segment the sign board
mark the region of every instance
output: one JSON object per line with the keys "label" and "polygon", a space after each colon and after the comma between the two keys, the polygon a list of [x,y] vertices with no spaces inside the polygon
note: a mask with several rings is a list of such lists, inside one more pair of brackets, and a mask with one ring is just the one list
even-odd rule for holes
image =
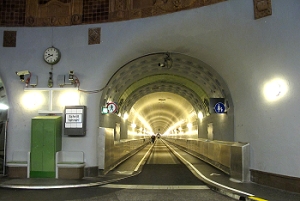
{"label": "sign board", "polygon": [[221,113],[225,113],[225,106],[222,102],[218,102],[214,107],[214,111],[219,114]]}
{"label": "sign board", "polygon": [[65,115],[64,130],[64,134],[67,135],[80,136],[84,136],[86,133],[86,106],[65,106]]}
{"label": "sign board", "polygon": [[65,110],[65,128],[82,128],[82,119],[83,109],[78,109],[76,108],[72,109],[70,108]]}
{"label": "sign board", "polygon": [[[225,99],[223,98],[210,98],[209,101],[209,113],[211,114],[215,113],[220,114],[220,113],[225,113]],[[222,112],[222,108],[224,108],[223,112]]]}
{"label": "sign board", "polygon": [[118,109],[118,107],[116,103],[114,102],[109,102],[111,103],[107,103],[107,107],[108,113],[117,113]]}

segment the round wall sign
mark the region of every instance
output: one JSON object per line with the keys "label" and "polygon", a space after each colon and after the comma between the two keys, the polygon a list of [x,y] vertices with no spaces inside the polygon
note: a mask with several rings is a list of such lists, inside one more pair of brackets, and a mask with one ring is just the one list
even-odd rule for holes
{"label": "round wall sign", "polygon": [[116,103],[112,102],[111,103],[107,103],[108,114],[109,113],[116,113],[118,109],[118,107]]}
{"label": "round wall sign", "polygon": [[222,102],[218,102],[214,107],[214,111],[217,113],[225,113],[225,106]]}

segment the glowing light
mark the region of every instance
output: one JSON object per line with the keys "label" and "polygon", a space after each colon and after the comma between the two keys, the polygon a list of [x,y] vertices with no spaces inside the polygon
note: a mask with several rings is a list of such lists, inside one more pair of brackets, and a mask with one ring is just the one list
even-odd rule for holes
{"label": "glowing light", "polygon": [[165,135],[169,135],[169,133],[173,132],[171,131],[175,129],[176,131],[176,128],[185,122],[184,120],[181,120],[177,122],[170,127],[168,129],[164,134]]}
{"label": "glowing light", "polygon": [[6,104],[0,103],[0,110],[7,110],[9,108]]}
{"label": "glowing light", "polygon": [[191,130],[193,126],[193,124],[192,123],[188,123],[187,126],[189,130]]}
{"label": "glowing light", "polygon": [[69,92],[65,92],[62,94],[61,95],[59,99],[59,102],[61,106],[62,106],[79,105],[79,93],[76,91],[67,91]]}
{"label": "glowing light", "polygon": [[284,80],[280,79],[275,79],[265,84],[264,89],[264,94],[266,99],[270,101],[273,101],[283,96],[287,93],[288,89],[287,83]]}
{"label": "glowing light", "polygon": [[32,109],[37,108],[43,104],[44,102],[44,95],[43,97],[42,93],[38,92],[25,92],[21,100],[22,104],[25,108]]}
{"label": "glowing light", "polygon": [[[137,123],[138,121],[147,129],[148,129],[150,134],[152,135],[154,133],[152,129],[151,125],[149,125],[149,123],[142,117],[144,116],[141,116],[133,107],[131,110],[132,114],[134,114],[134,119],[137,119],[138,120]],[[135,121],[137,120],[133,120]]]}
{"label": "glowing light", "polygon": [[136,128],[136,124],[134,123],[132,123],[131,126],[132,128]]}
{"label": "glowing light", "polygon": [[108,111],[107,107],[102,107],[102,114],[107,114],[108,112]]}
{"label": "glowing light", "polygon": [[125,121],[127,118],[128,120],[128,113],[126,112],[123,117]]}
{"label": "glowing light", "polygon": [[204,117],[203,113],[200,111],[199,110],[198,116],[199,120],[202,120]]}

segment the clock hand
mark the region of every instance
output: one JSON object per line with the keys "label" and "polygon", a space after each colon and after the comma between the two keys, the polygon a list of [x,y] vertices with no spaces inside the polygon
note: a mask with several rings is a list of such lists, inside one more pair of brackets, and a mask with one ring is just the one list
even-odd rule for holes
{"label": "clock hand", "polygon": [[45,58],[48,58],[54,55],[52,54],[47,54],[49,55]]}

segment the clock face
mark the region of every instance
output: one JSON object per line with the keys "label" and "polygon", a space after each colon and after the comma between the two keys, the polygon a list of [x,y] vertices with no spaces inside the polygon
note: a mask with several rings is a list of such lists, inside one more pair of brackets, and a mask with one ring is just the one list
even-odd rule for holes
{"label": "clock face", "polygon": [[46,63],[51,64],[55,64],[59,62],[61,56],[60,51],[56,48],[54,47],[50,47],[46,49],[44,53],[44,59]]}

